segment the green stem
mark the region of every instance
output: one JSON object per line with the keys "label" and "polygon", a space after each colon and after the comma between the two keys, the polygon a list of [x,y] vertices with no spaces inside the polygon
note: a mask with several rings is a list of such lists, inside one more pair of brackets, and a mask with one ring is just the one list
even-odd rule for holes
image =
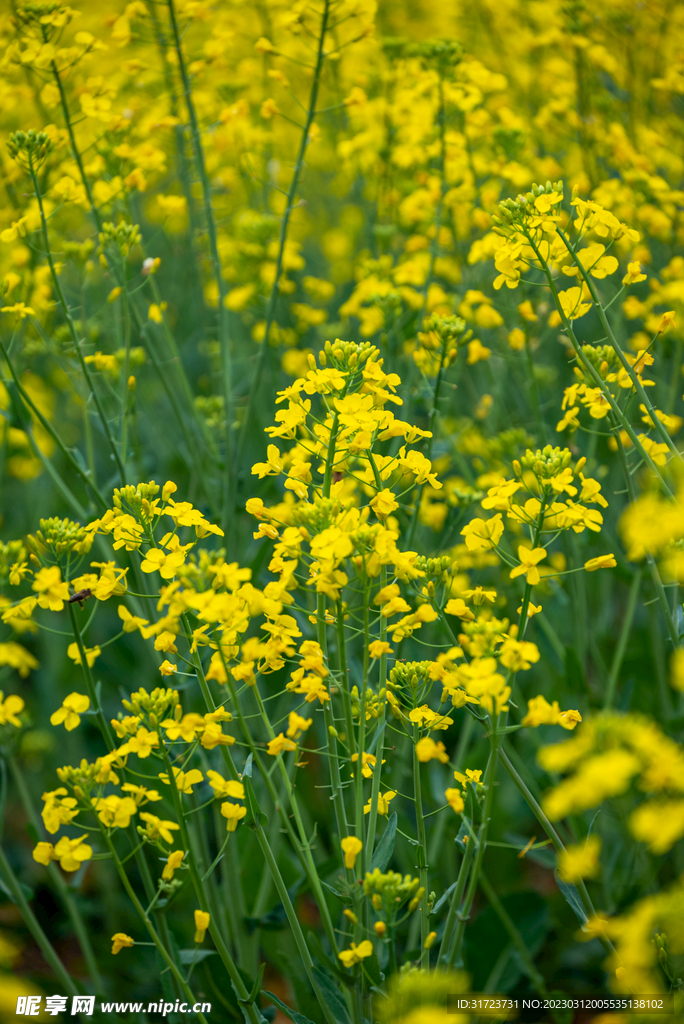
{"label": "green stem", "polygon": [[422,804],[422,790],[420,770],[420,764],[416,751],[416,747],[419,737],[418,725],[413,725],[413,747],[412,751],[413,767],[413,780],[418,846],[416,847],[418,855],[418,862],[417,866],[419,873],[420,887],[424,888],[424,895],[421,901],[421,944],[420,963],[421,969],[429,969],[430,959],[430,951],[424,947],[429,931],[428,880],[427,845],[425,823]]}
{"label": "green stem", "polygon": [[547,993],[545,979],[534,964],[531,954],[520,932],[506,910],[493,887],[481,870],[480,875],[480,885],[490,904],[501,921],[519,955],[525,972],[530,979],[536,991],[542,995]]}
{"label": "green stem", "polygon": [[[148,916],[137,896],[124,867],[121,863],[111,840],[105,829],[102,829],[102,833],[124,888],[144,926],[171,974],[188,1001],[194,1004],[196,1000],[189,986]],[[204,1024],[208,1024],[203,1014],[197,1013],[198,1019]]]}
{"label": "green stem", "polygon": [[31,909],[20,885],[0,845],[0,872],[15,904],[19,909],[29,931],[39,947],[47,963],[51,968],[66,992],[73,996],[78,995],[79,991],[74,983]]}
{"label": "green stem", "polygon": [[[308,978],[328,1024],[337,1024],[336,1019],[313,973],[314,964],[286,886],[267,838],[259,819],[259,809],[256,805],[252,827],[256,834],[258,842],[271,873],[275,886],[289,922],[299,954]],[[246,779],[246,785],[251,791],[251,782]],[[254,801],[253,790],[250,795]]]}
{"label": "green stem", "polygon": [[604,709],[609,710],[613,705],[618,678],[631,630],[641,585],[643,572],[640,567],[635,573],[630,590],[626,608],[624,612],[621,631],[615,651],[606,688],[604,704]]}
{"label": "green stem", "polygon": [[27,393],[22,384],[11,361],[8,351],[0,339],[0,348],[18,392],[28,409],[33,413],[60,450],[73,470],[82,480],[86,487],[90,489],[103,509],[109,506],[88,472],[84,471],[68,450],[55,430]]}
{"label": "green stem", "polygon": [[92,708],[95,712],[99,727],[109,750],[113,750],[115,745],[111,731],[100,706],[90,667],[87,661],[85,648],[76,617],[73,604],[67,604],[72,628],[78,649],[83,674]]}
{"label": "green stem", "polygon": [[[210,908],[203,882],[198,871],[180,795],[177,787],[171,764],[161,733],[159,731],[159,746],[166,770],[175,811],[180,829],[181,841],[187,853],[187,861],[194,890],[203,912],[209,912]],[[261,1016],[253,1003],[249,1002],[249,994],[241,975],[225,943],[214,911],[210,916],[209,930],[217,950],[229,976],[236,996],[245,1009],[247,1017],[252,1024],[261,1024]]]}
{"label": "green stem", "polygon": [[213,271],[219,298],[218,317],[219,345],[221,360],[226,436],[223,527],[227,531],[231,505],[234,498],[234,478],[231,451],[231,432],[233,421],[233,386],[232,341],[230,334],[229,312],[225,304],[227,289],[221,270],[217,230],[212,204],[211,187],[206,168],[198,120],[193,99],[191,86],[177,22],[174,0],[167,0],[175,49],[182,81],[184,98],[189,118],[194,159],[202,190],[206,225]]}
{"label": "green stem", "polygon": [[452,948],[449,952],[449,965],[460,964],[462,960],[462,946],[467,922],[472,904],[479,881],[487,843],[486,843],[493,807],[496,770],[498,763],[501,740],[501,734],[497,732],[495,719],[492,717],[491,750],[484,781],[486,792],[482,820],[478,834],[477,852],[475,858],[463,904],[463,908],[458,917],[458,924]]}
{"label": "green stem", "polygon": [[452,896],[447,915],[443,936],[440,947],[440,955],[439,960],[442,965],[446,965],[450,963],[449,955],[453,940],[453,934],[456,926],[457,916],[463,897],[471,863],[474,856],[476,844],[474,836],[470,834],[459,870],[456,887]]}
{"label": "green stem", "polygon": [[[295,206],[295,199],[309,138],[310,129],[315,117],[322,68],[325,57],[324,44],[328,21],[330,5],[330,0],[324,0],[316,57],[308,107],[293,175],[287,195],[286,205],[281,222],[274,280],[269,296],[265,319],[264,336],[259,349],[254,376],[250,389],[250,395],[258,395],[262,377],[268,357],[270,333],[274,320],[288,229],[292,212]],[[245,412],[237,445],[236,465],[239,469],[251,423],[253,403],[249,402]]]}
{"label": "green stem", "polygon": [[662,442],[666,444],[672,453],[680,460],[680,453],[665,427],[658,417],[649,397],[638,376],[626,358],[623,351],[612,330],[602,304],[599,299],[594,283],[587,272],[560,226],[557,226],[557,231],[565,246],[588,288],[606,334],[621,364],[628,375],[637,394],[644,405]]}
{"label": "green stem", "polygon": [[[72,893],[53,861],[48,866],[48,874],[68,914],[78,942],[83,954],[89,974],[96,992],[102,994],[105,989],[89,936],[87,926],[81,915]],[[42,832],[41,823],[21,768],[14,757],[8,757],[8,763],[22,803],[30,821],[39,836]]]}
{"label": "green stem", "polygon": [[[557,853],[564,851],[565,846],[558,833],[518,773],[504,750],[500,749],[500,759],[506,770],[528,805],[550,839]],[[589,919],[597,915],[590,897],[584,881],[580,880],[577,884],[577,889],[586,912]],[[611,942],[603,936],[599,935],[598,937],[605,950],[610,953],[614,953],[614,948]]]}
{"label": "green stem", "polygon": [[78,333],[60,283],[56,270],[50,247],[47,222],[44,209],[42,193],[38,182],[37,175],[32,163],[29,163],[29,169],[39,209],[45,252],[55,293],[67,323],[74,348],[76,354],[89,391],[93,398],[104,433],[120,474],[122,484],[125,484],[125,469],[118,450],[116,446],[98,394],[95,388],[82,352]]}
{"label": "green stem", "polygon": [[528,232],[526,236],[541,266],[558,312],[576,355],[586,372],[600,390],[623,428],[644,461],[659,480],[665,492],[671,499],[675,496],[664,479],[659,469],[648,454],[639,440],[634,430],[617,403],[605,382],[591,362],[586,357],[572,327],[571,321],[567,317],[560,301],[558,291],[549,266],[542,256],[532,236]]}

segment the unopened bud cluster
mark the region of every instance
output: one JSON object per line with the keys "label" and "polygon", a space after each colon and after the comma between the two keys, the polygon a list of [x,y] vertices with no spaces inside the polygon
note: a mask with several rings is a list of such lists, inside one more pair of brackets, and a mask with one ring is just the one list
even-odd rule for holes
{"label": "unopened bud cluster", "polygon": [[92,545],[93,535],[88,533],[79,523],[70,520],[54,517],[39,520],[39,529],[35,535],[28,535],[27,542],[30,549],[39,556],[48,551],[54,556],[58,557],[66,553],[75,552],[79,554],[86,553]]}
{"label": "unopened bud cluster", "polygon": [[11,157],[26,170],[33,171],[37,170],[47,157],[53,148],[53,142],[46,132],[31,129],[26,132],[21,130],[11,133],[6,144]]}
{"label": "unopened bud cluster", "polygon": [[495,225],[495,230],[508,227],[530,215],[538,215],[538,210],[535,205],[535,201],[541,196],[553,193],[559,193],[562,200],[563,190],[563,181],[553,182],[547,181],[545,185],[534,184],[529,192],[523,195],[519,194],[515,199],[511,198],[502,201],[498,207],[498,214],[492,216],[492,220]]}
{"label": "unopened bud cluster", "polygon": [[513,466],[517,476],[521,476],[523,471],[531,470],[538,479],[549,479],[557,475],[569,466],[572,458],[571,452],[567,449],[546,445],[543,449],[539,449],[534,452],[528,449],[520,461],[514,459]]}

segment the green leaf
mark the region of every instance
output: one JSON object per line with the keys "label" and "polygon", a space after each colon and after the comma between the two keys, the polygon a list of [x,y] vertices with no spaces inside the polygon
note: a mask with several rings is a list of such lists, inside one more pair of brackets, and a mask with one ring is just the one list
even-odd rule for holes
{"label": "green leaf", "polygon": [[329,1008],[339,1024],[351,1024],[345,1003],[338,989],[332,980],[328,973],[319,968],[314,966],[312,972],[314,978],[321,991],[322,996],[324,997]]}
{"label": "green leaf", "polygon": [[464,817],[463,821],[455,840],[462,850],[466,850],[466,845],[463,840],[467,835],[471,840],[472,824],[469,818]]}
{"label": "green leaf", "polygon": [[262,960],[257,976],[253,985],[249,996],[245,1003],[250,1004],[255,1003],[256,1000],[261,990],[266,963]]}
{"label": "green leaf", "polygon": [[337,977],[339,981],[350,988],[350,978],[346,970],[339,965],[334,963],[332,959],[325,953],[320,941],[314,932],[309,929],[306,936],[307,944],[312,954],[319,963]]}
{"label": "green leaf", "polygon": [[453,882],[438,900],[432,909],[431,914],[437,914],[445,904],[449,897],[456,887],[457,882]]}
{"label": "green leaf", "polygon": [[199,963],[203,960],[211,956],[218,955],[216,950],[206,950],[182,949],[178,951],[180,963],[183,965],[189,965],[194,962]]}
{"label": "green leaf", "polygon": [[252,778],[253,761],[253,755],[254,754],[250,753],[245,763],[242,773],[243,777]]}
{"label": "green leaf", "polygon": [[290,1008],[284,1003],[274,994],[267,990],[262,990],[261,994],[274,1004],[295,1024],[313,1024],[313,1022],[306,1016]]}
{"label": "green leaf", "polygon": [[382,872],[384,872],[391,858],[394,849],[397,827],[397,813],[393,812],[390,816],[385,830],[373,853],[370,865],[371,872],[377,868]]}
{"label": "green leaf", "polygon": [[584,925],[588,919],[578,891],[574,884],[564,882],[560,877],[556,869],[554,874],[558,887],[566,900],[573,910],[581,924]]}
{"label": "green leaf", "polygon": [[[22,882],[18,880],[18,884],[27,902],[31,902],[34,898],[34,891]],[[13,895],[2,879],[0,879],[0,890],[8,897],[11,902],[16,903]]]}
{"label": "green leaf", "polygon": [[373,986],[379,989],[381,988],[383,979],[380,969],[379,962],[375,951],[371,956],[363,959],[362,963],[363,971],[370,980]]}

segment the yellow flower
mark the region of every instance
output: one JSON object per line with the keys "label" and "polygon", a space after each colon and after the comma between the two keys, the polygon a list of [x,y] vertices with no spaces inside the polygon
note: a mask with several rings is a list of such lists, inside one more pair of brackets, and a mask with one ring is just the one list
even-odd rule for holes
{"label": "yellow flower", "polygon": [[210,924],[211,918],[209,913],[201,910],[195,910],[194,915],[195,929],[194,942],[198,944],[204,941],[205,934]]}
{"label": "yellow flower", "polygon": [[672,653],[670,661],[670,684],[677,690],[684,692],[684,647],[679,647]]}
{"label": "yellow flower", "polygon": [[453,787],[445,789],[445,797],[449,805],[457,814],[463,812],[465,805],[461,791]]}
{"label": "yellow flower", "polygon": [[530,549],[521,545],[518,548],[518,555],[521,564],[513,569],[509,574],[511,579],[523,574],[525,574],[528,583],[533,586],[538,584],[540,580],[540,575],[537,566],[540,561],[546,557],[547,553],[544,548],[540,548]]}
{"label": "yellow flower", "polygon": [[91,847],[83,842],[86,836],[82,836],[74,839],[70,839],[64,835],[58,842],[55,847],[51,859],[58,860],[62,869],[69,872],[73,872],[79,869],[82,863],[92,857],[93,852]]}
{"label": "yellow flower", "polygon": [[159,667],[160,674],[163,676],[169,676],[173,674],[177,671],[177,666],[173,664],[169,661],[166,658]]}
{"label": "yellow flower", "polygon": [[361,851],[363,847],[363,842],[355,836],[348,836],[341,840],[341,847],[344,853],[345,868],[353,870],[358,855]]}
{"label": "yellow flower", "polygon": [[246,808],[231,802],[226,802],[221,805],[221,813],[227,820],[227,832],[233,832],[236,830],[238,822],[246,816]]}
{"label": "yellow flower", "polygon": [[128,828],[131,817],[136,814],[138,805],[132,797],[120,797],[113,794],[92,801],[93,807],[102,823],[108,827]]}
{"label": "yellow flower", "polygon": [[50,721],[53,726],[63,723],[67,731],[71,731],[77,727],[80,723],[80,715],[87,711],[90,706],[90,699],[85,695],[74,692],[65,698],[60,708],[52,714]]}
{"label": "yellow flower", "polygon": [[[101,654],[101,650],[99,646],[95,646],[94,648],[84,648],[87,663],[89,667],[92,667],[97,657]],[[81,664],[81,657],[78,645],[76,642],[69,644],[67,651],[68,656],[77,664]]]}
{"label": "yellow flower", "polygon": [[[174,767],[172,769],[176,788],[180,793],[189,794],[193,793],[192,786],[203,781],[203,774],[197,769],[192,769],[186,772]],[[166,785],[170,785],[169,776],[165,773],[160,773],[159,777]]]}
{"label": "yellow flower", "polygon": [[291,740],[297,740],[301,733],[309,729],[313,722],[311,718],[304,718],[294,711],[289,713],[287,735]]}
{"label": "yellow flower", "polygon": [[[390,801],[396,797],[396,792],[391,790],[383,794],[378,794],[378,815],[385,816],[388,814]],[[371,808],[371,800],[370,798],[364,807],[364,814],[370,813]]]}
{"label": "yellow flower", "polygon": [[442,763],[447,763],[449,758],[444,745],[442,742],[436,742],[429,737],[424,737],[417,742],[415,749],[418,761],[423,763],[428,762],[433,759],[437,759]]}
{"label": "yellow flower", "polygon": [[657,333],[662,333],[675,324],[675,311],[670,311],[663,314],[657,329]]}
{"label": "yellow flower", "polygon": [[510,348],[514,351],[522,351],[525,347],[525,332],[519,328],[515,328],[508,333],[508,343]]}
{"label": "yellow flower", "polygon": [[176,870],[178,870],[185,855],[185,851],[181,850],[177,850],[169,854],[167,861],[162,873],[162,878],[167,881],[172,879]]}
{"label": "yellow flower", "polygon": [[34,849],[32,855],[35,861],[46,866],[52,861],[54,848],[53,843],[43,842],[39,842]]}
{"label": "yellow flower", "polygon": [[612,553],[593,558],[584,563],[584,567],[587,572],[592,572],[600,569],[614,567],[617,563],[613,554]]}
{"label": "yellow flower", "polygon": [[111,941],[113,942],[111,953],[114,955],[118,954],[122,949],[131,947],[135,944],[133,938],[124,933],[115,933],[112,937]]}
{"label": "yellow flower", "polygon": [[584,844],[568,846],[558,854],[558,872],[564,882],[575,883],[584,878],[594,878],[599,874],[600,870],[599,856],[601,848],[601,839],[595,834],[588,837]]}
{"label": "yellow flower", "polygon": [[32,307],[26,305],[22,302],[18,302],[11,306],[0,307],[0,311],[5,312],[14,313],[16,318],[22,320],[30,316],[36,316],[35,312]]}
{"label": "yellow flower", "polygon": [[574,729],[578,723],[582,721],[582,717],[578,711],[572,710],[561,712],[557,700],[550,704],[542,694],[528,701],[528,711],[521,724],[526,726],[535,728],[544,724],[557,724],[570,731]]}
{"label": "yellow flower", "polygon": [[24,710],[25,704],[22,698],[16,695],[9,695],[6,699],[0,690],[0,725],[10,724],[20,729],[22,724],[18,716]]}
{"label": "yellow flower", "polygon": [[684,800],[649,800],[639,806],[630,816],[629,827],[632,834],[637,840],[648,844],[651,852],[657,855],[665,854],[684,834]]}
{"label": "yellow flower", "polygon": [[264,99],[260,109],[260,116],[265,119],[270,119],[274,116],[280,114],[280,111],[273,98]]}
{"label": "yellow flower", "polygon": [[480,550],[491,549],[497,545],[503,533],[504,528],[502,520],[502,515],[499,513],[489,520],[483,520],[479,518],[475,518],[460,531],[464,538],[468,550]]}
{"label": "yellow flower", "polygon": [[350,968],[373,954],[373,946],[370,940],[365,940],[358,945],[352,942],[350,948],[339,953],[338,956],[346,968]]}
{"label": "yellow flower", "polygon": [[153,749],[159,745],[159,738],[156,732],[152,732],[143,727],[137,730],[136,734],[118,749],[118,753],[122,755],[130,753],[136,753],[139,758],[145,758],[149,756]]}
{"label": "yellow flower", "polygon": [[217,772],[213,770],[208,770],[207,777],[216,798],[227,797],[238,799],[244,799],[244,787],[243,783],[236,780],[226,780]]}
{"label": "yellow flower", "polygon": [[269,755],[275,756],[283,752],[287,752],[296,750],[296,744],[293,740],[288,738],[281,732],[279,735],[269,741],[267,751]]}
{"label": "yellow flower", "polygon": [[591,301],[585,301],[585,293],[586,286],[583,288],[579,286],[567,289],[558,293],[558,297],[563,311],[567,319],[572,320],[577,319],[586,314],[591,307]]}
{"label": "yellow flower", "polygon": [[371,642],[368,649],[371,659],[379,659],[383,654],[392,654],[394,652],[389,643],[385,641],[376,640]]}
{"label": "yellow flower", "polygon": [[396,510],[399,506],[398,502],[394,499],[394,494],[390,489],[386,488],[377,493],[370,501],[370,505],[379,520],[384,522],[390,514]]}
{"label": "yellow flower", "polygon": [[638,261],[628,263],[627,273],[625,275],[622,280],[622,284],[626,286],[645,280],[647,275],[641,272],[641,267],[639,261]]}
{"label": "yellow flower", "polygon": [[57,565],[40,569],[36,575],[31,588],[39,594],[38,601],[40,607],[55,611],[61,611],[69,597],[69,588],[67,583],[61,581],[61,571]]}
{"label": "yellow flower", "polygon": [[467,365],[473,365],[480,361],[486,361],[491,355],[491,349],[483,345],[479,339],[474,339],[467,344]]}
{"label": "yellow flower", "polygon": [[146,822],[146,827],[144,830],[140,829],[141,834],[145,834],[147,838],[154,842],[161,838],[171,845],[175,841],[171,830],[179,830],[180,826],[174,822],[160,819],[154,815],[146,812],[140,812],[140,819]]}

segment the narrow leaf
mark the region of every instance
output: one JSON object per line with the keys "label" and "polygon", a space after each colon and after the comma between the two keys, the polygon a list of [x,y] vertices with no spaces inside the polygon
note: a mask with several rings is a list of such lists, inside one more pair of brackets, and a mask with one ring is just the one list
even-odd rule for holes
{"label": "narrow leaf", "polygon": [[376,867],[382,872],[384,872],[391,858],[394,849],[397,827],[397,813],[393,812],[390,816],[385,830],[373,853],[370,866],[371,873]]}
{"label": "narrow leaf", "polygon": [[290,1008],[284,1003],[274,994],[267,990],[262,990],[261,994],[274,1004],[295,1024],[313,1024],[313,1022],[306,1016]]}
{"label": "narrow leaf", "polygon": [[567,902],[571,907],[582,925],[586,923],[588,919],[578,891],[574,884],[564,882],[560,877],[557,870],[553,872],[557,883],[560,890]]}

